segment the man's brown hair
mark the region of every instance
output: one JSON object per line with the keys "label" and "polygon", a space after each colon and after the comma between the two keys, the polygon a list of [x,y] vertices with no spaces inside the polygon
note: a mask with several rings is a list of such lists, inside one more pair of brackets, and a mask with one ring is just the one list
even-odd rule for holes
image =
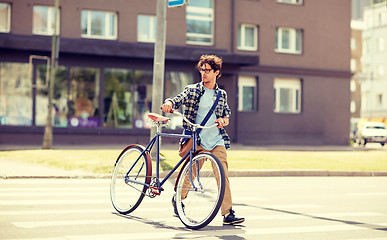
{"label": "man's brown hair", "polygon": [[222,58],[215,55],[202,55],[197,65],[197,69],[200,70],[205,63],[209,64],[214,71],[214,72],[218,70],[219,70],[219,74],[217,76],[217,80],[221,75],[221,70],[223,61]]}

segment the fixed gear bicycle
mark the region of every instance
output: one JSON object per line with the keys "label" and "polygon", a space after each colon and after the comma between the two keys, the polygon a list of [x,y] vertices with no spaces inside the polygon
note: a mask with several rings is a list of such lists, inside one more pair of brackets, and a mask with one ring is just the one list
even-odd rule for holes
{"label": "fixed gear bicycle", "polygon": [[[209,128],[217,126],[204,127],[191,122],[179,112],[175,110],[172,112],[179,115],[193,127],[192,135],[161,133],[160,128],[167,125],[170,119],[161,115],[153,113],[148,114],[148,116],[156,127],[156,133],[147,146],[147,147],[135,144],[127,146],[120,154],[117,159],[115,165],[112,175],[110,187],[110,195],[113,206],[120,214],[128,214],[134,211],[140,204],[145,196],[152,198],[160,195],[163,190],[163,185],[176,170],[181,166],[175,185],[175,197],[177,214],[182,223],[187,227],[191,229],[198,229],[206,226],[212,221],[218,212],[223,200],[225,189],[225,176],[223,166],[217,157],[211,153],[196,153],[197,146],[196,141],[197,135],[196,130],[199,128]],[[160,137],[189,138],[195,139],[191,149],[162,180],[159,176],[160,157]],[[152,176],[152,165],[150,153],[152,149],[156,144],[156,176]]]}

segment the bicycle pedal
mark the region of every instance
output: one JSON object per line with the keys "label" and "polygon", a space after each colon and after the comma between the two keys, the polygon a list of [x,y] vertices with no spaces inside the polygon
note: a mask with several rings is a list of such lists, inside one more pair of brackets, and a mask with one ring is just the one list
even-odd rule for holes
{"label": "bicycle pedal", "polygon": [[152,188],[151,193],[155,195],[160,195],[161,193],[162,192],[158,191],[158,189],[153,189]]}

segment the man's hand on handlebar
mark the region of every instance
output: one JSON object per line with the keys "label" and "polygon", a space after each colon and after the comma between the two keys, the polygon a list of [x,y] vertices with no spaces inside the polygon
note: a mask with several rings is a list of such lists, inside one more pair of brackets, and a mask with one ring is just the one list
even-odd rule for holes
{"label": "man's hand on handlebar", "polygon": [[219,124],[216,126],[219,128],[221,128],[227,126],[229,124],[229,120],[226,116],[225,118],[218,118],[216,121],[215,119],[215,123]]}
{"label": "man's hand on handlebar", "polygon": [[173,111],[172,106],[173,108],[173,103],[170,101],[168,101],[162,105],[161,108],[163,112],[168,113],[172,113]]}

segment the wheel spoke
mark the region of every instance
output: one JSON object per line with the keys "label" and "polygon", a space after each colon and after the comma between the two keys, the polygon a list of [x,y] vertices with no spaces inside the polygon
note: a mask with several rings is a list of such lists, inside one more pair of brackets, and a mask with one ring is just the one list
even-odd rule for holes
{"label": "wheel spoke", "polygon": [[145,153],[143,155],[143,148],[139,146],[130,146],[122,151],[117,160],[115,166],[112,176],[110,190],[111,200],[114,207],[120,214],[127,214],[135,210],[141,202],[145,194],[151,169],[149,161]]}
{"label": "wheel spoke", "polygon": [[177,181],[178,181],[176,192],[176,204],[179,217],[186,226],[192,229],[202,228],[212,221],[218,212],[224,196],[225,180],[223,168],[219,160],[214,155],[206,153],[201,153],[193,158],[192,173],[192,178],[195,188],[192,187],[191,176],[191,168],[188,163],[182,170],[182,173]]}

